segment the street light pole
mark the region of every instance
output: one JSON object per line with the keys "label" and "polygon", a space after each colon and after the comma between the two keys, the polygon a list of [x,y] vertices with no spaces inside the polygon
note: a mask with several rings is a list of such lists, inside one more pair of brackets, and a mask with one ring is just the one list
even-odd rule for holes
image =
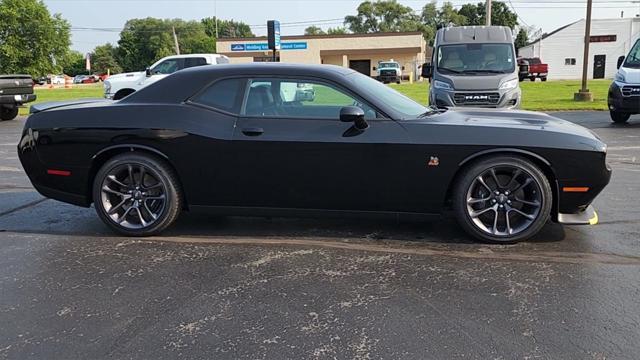
{"label": "street light pole", "polygon": [[583,64],[582,81],[581,88],[578,92],[574,94],[574,101],[593,101],[593,95],[589,91],[587,87],[587,81],[589,58],[590,36],[591,19],[592,7],[592,0],[587,0],[587,12],[585,26],[584,47],[583,60]]}
{"label": "street light pole", "polygon": [[486,0],[486,26],[491,26],[492,5],[492,0]]}

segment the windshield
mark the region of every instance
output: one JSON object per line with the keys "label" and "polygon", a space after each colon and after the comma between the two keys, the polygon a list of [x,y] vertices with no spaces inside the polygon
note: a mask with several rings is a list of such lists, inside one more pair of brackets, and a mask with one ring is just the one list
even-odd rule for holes
{"label": "windshield", "polygon": [[636,42],[626,58],[623,67],[636,68],[640,68],[640,39],[636,41]]}
{"label": "windshield", "polygon": [[428,109],[424,106],[405,96],[388,86],[383,84],[376,80],[355,71],[353,74],[349,75],[359,88],[364,89],[373,97],[381,101],[385,102],[387,106],[399,112],[403,115],[403,119],[410,118],[414,118],[426,112]]}
{"label": "windshield", "polygon": [[437,70],[443,73],[510,73],[515,70],[513,48],[512,44],[458,44],[454,45],[443,45],[438,48],[437,57]]}
{"label": "windshield", "polygon": [[399,66],[399,64],[397,63],[380,63],[379,66],[380,69],[389,68],[398,68]]}

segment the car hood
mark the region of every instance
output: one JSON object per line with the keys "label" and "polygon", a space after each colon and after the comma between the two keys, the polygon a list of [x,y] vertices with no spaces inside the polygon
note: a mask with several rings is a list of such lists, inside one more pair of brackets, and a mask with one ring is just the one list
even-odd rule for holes
{"label": "car hood", "polygon": [[[408,120],[405,124],[415,124],[420,128],[424,125],[443,127],[454,126],[460,126],[460,139],[464,138],[466,142],[470,142],[506,146],[516,146],[525,144],[550,146],[558,148],[569,147],[598,151],[606,151],[606,146],[592,131],[568,121],[543,113],[527,111],[475,108],[453,108],[445,112],[415,120]],[[426,131],[416,131],[422,134]]]}
{"label": "car hood", "polygon": [[640,84],[640,69],[634,68],[629,68],[621,67],[618,71],[620,74],[624,76],[624,81],[625,83],[634,84]]}
{"label": "car hood", "polygon": [[119,81],[126,82],[133,81],[146,76],[146,72],[130,72],[128,73],[122,73],[109,76],[108,81],[113,82],[121,82]]}
{"label": "car hood", "polygon": [[114,101],[105,99],[84,99],[80,100],[49,102],[35,104],[30,107],[30,114],[40,113],[39,112],[57,109],[64,108],[66,109],[74,107],[76,108],[81,107],[93,107],[107,105],[114,103]]}

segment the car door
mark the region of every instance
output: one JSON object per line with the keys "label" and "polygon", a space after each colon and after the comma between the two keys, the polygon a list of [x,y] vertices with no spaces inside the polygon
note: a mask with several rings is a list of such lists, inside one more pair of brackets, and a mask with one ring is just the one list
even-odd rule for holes
{"label": "car door", "polygon": [[[358,96],[337,84],[315,79],[295,77],[272,78],[249,78],[240,117],[234,130],[232,147],[236,158],[236,191],[238,206],[335,210],[377,211],[386,210],[400,210],[402,201],[387,190],[401,185],[402,176],[402,160],[394,156],[394,148],[407,139],[406,131],[395,121],[387,118]],[[355,104],[365,111],[369,128],[363,131],[355,129],[354,124],[340,121],[339,116],[341,108]]]}

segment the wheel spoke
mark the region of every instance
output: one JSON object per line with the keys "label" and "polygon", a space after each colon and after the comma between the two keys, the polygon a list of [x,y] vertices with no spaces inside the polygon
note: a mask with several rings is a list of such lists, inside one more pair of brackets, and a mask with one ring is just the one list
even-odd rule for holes
{"label": "wheel spoke", "polygon": [[528,214],[520,210],[515,208],[512,208],[508,211],[510,212],[512,211],[517,213],[526,218],[529,220],[535,220],[535,216]]}
{"label": "wheel spoke", "polygon": [[512,233],[512,229],[510,225],[509,214],[510,212],[508,211],[506,212],[505,212],[506,230],[507,234],[511,235]]}
{"label": "wheel spoke", "polygon": [[496,174],[495,169],[492,168],[490,171],[490,173],[497,187],[497,189],[500,189],[501,187],[500,183]]}
{"label": "wheel spoke", "polygon": [[496,211],[495,208],[496,207],[489,207],[482,210],[474,211],[470,213],[470,215],[472,218],[476,218],[485,213],[489,211]]}
{"label": "wheel spoke", "polygon": [[483,202],[491,200],[490,199],[490,197],[486,197],[488,198],[469,198],[466,203],[470,205]]}
{"label": "wheel spoke", "polygon": [[517,198],[516,196],[514,199],[514,201],[524,204],[538,207],[540,206],[540,202],[536,201],[529,201]]}
{"label": "wheel spoke", "polygon": [[477,181],[488,190],[491,192],[493,191],[486,183],[482,176],[483,175],[481,175],[477,177]]}
{"label": "wheel spoke", "polygon": [[145,203],[148,200],[163,200],[165,199],[165,195],[163,194],[161,194],[157,196],[149,196],[144,199]]}
{"label": "wheel spoke", "polygon": [[517,169],[513,174],[509,182],[505,188],[505,189],[509,190],[517,180],[517,177],[521,175],[523,170]]}
{"label": "wheel spoke", "polygon": [[134,207],[130,207],[122,214],[123,215],[117,218],[119,219],[115,220],[120,224],[124,221],[133,208]]}
{"label": "wheel spoke", "polygon": [[105,192],[119,196],[122,198],[124,198],[128,195],[123,193],[122,193],[109,188],[109,187],[105,185],[102,189],[103,191],[104,192]]}
{"label": "wheel spoke", "polygon": [[497,226],[499,213],[498,211],[494,211],[495,214],[494,217],[492,232],[494,234],[496,234],[498,230],[497,231]]}
{"label": "wheel spoke", "polygon": [[138,207],[135,208],[138,215],[138,217],[142,226],[146,227],[148,224],[146,220],[144,218],[142,214],[142,213]]}
{"label": "wheel spoke", "polygon": [[146,190],[151,190],[162,186],[162,184],[163,183],[159,182],[155,184],[147,187],[144,187],[144,184],[143,187]]}
{"label": "wheel spoke", "polygon": [[146,201],[143,201],[143,205],[148,214],[150,215],[153,220],[155,220],[157,219],[157,215],[150,210],[148,206]]}
{"label": "wheel spoke", "polygon": [[128,186],[126,185],[120,181],[114,176],[116,175],[110,175],[106,177],[108,178],[107,179],[113,182],[119,186],[125,188]]}
{"label": "wheel spoke", "polygon": [[119,203],[111,208],[108,212],[109,215],[113,215],[114,214],[126,203],[127,199],[126,198],[122,198],[124,199]]}
{"label": "wheel spoke", "polygon": [[520,184],[518,187],[511,191],[513,193],[515,193],[525,187],[532,183],[534,181],[530,178],[528,178],[523,182],[525,183]]}
{"label": "wheel spoke", "polygon": [[142,187],[144,187],[144,178],[146,174],[145,167],[141,165],[139,168],[140,172],[140,175],[139,182],[136,184]]}
{"label": "wheel spoke", "polygon": [[133,173],[133,169],[132,165],[127,165],[128,170],[128,174],[131,186],[135,184],[135,181]]}

